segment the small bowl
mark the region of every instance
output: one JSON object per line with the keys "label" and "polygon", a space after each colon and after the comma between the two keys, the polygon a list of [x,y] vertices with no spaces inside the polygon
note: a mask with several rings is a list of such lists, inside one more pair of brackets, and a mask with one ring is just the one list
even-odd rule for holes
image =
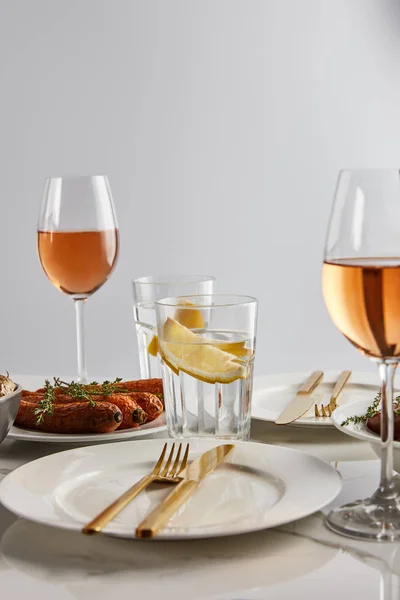
{"label": "small bowl", "polygon": [[21,397],[22,387],[15,383],[16,387],[15,390],[11,393],[4,396],[0,397],[0,443],[4,440],[8,433],[16,417],[19,408]]}
{"label": "small bowl", "polygon": [[[350,436],[360,440],[369,442],[376,455],[380,458],[381,454],[381,441],[379,436],[369,431],[364,423],[357,424],[351,423],[347,425],[341,425],[345,420],[353,416],[361,416],[365,414],[368,408],[373,403],[373,398],[370,401],[366,400],[354,402],[337,408],[333,413],[331,418],[333,423],[337,429]],[[393,441],[393,467],[396,472],[400,474],[400,441]]]}

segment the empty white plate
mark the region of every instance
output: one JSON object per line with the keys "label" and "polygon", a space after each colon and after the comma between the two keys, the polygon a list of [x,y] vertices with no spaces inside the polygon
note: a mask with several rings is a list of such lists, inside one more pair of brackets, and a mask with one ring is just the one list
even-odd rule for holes
{"label": "empty white plate", "polygon": [[[254,381],[252,405],[252,417],[258,419],[274,423],[283,410],[296,396],[297,391],[310,375],[312,371],[300,373],[286,373],[256,377]],[[335,428],[330,417],[315,418],[314,405],[329,404],[331,394],[335,383],[340,373],[333,371],[326,371],[322,380],[310,397],[310,408],[304,416],[289,425],[301,427],[323,427]],[[349,379],[338,400],[338,405],[344,406],[355,401],[366,400],[372,403],[380,387],[379,374],[354,372]]]}
{"label": "empty white plate", "polygon": [[[199,488],[156,539],[175,539],[208,538],[249,532],[277,526],[309,515],[319,510],[334,499],[341,489],[341,478],[336,469],[320,459],[291,449],[247,442],[237,442],[233,451],[221,465],[201,483]],[[80,531],[83,526],[141,477],[151,471],[166,440],[149,440],[90,446],[58,453],[26,464],[5,477],[0,486],[0,501],[12,512],[32,521],[60,528]],[[156,486],[141,493],[121,514],[104,529],[104,533],[134,539],[135,526],[165,497],[170,488]],[[221,442],[213,439],[207,440],[194,439],[190,441],[190,460]]]}

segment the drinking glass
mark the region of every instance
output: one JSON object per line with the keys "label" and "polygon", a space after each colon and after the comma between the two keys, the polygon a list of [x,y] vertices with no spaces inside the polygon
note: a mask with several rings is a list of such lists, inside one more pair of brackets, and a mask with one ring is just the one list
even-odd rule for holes
{"label": "drinking glass", "polygon": [[339,176],[327,236],[322,276],[324,300],[332,320],[344,336],[362,353],[377,363],[382,384],[381,429],[381,473],[379,486],[370,498],[358,500],[330,512],[327,519],[328,526],[336,532],[354,537],[391,541],[400,538],[400,501],[393,482],[393,384],[395,371],[400,357],[400,170],[343,170]]}
{"label": "drinking glass", "polygon": [[214,293],[215,278],[211,276],[185,275],[161,275],[144,277],[133,280],[133,314],[136,327],[138,345],[141,379],[161,378],[161,368],[158,355],[157,331],[155,301],[161,298],[173,296],[181,296],[201,294],[210,294]]}
{"label": "drinking glass", "polygon": [[119,236],[115,211],[107,176],[71,176],[69,177],[51,177],[46,180],[43,198],[38,221],[38,251],[41,264],[48,278],[58,289],[71,297],[74,302],[76,314],[78,382],[87,383],[86,362],[84,340],[83,312],[85,301],[104,284],[111,274],[117,262],[119,243]]}
{"label": "drinking glass", "polygon": [[248,439],[250,430],[251,403],[256,337],[257,301],[251,297],[214,294],[167,298],[156,301],[156,311],[165,405],[168,429],[171,437],[210,436],[226,439]]}

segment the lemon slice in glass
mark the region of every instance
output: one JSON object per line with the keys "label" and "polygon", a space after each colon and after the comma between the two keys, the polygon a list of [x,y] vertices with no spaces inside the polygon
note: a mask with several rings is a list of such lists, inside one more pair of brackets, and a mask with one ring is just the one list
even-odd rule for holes
{"label": "lemon slice in glass", "polygon": [[[183,309],[178,308],[175,312],[174,319],[189,329],[200,329],[204,328],[204,319],[200,310],[195,308]],[[154,335],[148,345],[147,350],[150,355],[156,357],[159,349],[158,344],[158,336]],[[182,299],[181,306],[192,307],[196,306],[192,302]]]}
{"label": "lemon slice in glass", "polygon": [[174,318],[177,322],[190,329],[203,329],[205,324],[203,315],[201,311],[197,308],[190,308],[196,305],[187,300],[182,300],[180,304],[181,306],[190,307],[188,308],[178,308],[175,312]]}
{"label": "lemon slice in glass", "polygon": [[147,350],[150,355],[156,357],[158,353],[158,336],[156,335],[154,335],[148,345]]}
{"label": "lemon slice in glass", "polygon": [[174,319],[167,318],[163,331],[163,340],[158,341],[162,359],[176,371],[182,371],[206,383],[230,383],[238,379],[246,378],[247,374],[246,366],[239,363],[236,355],[222,350],[214,344],[214,340],[208,340],[194,333]]}
{"label": "lemon slice in glass", "polygon": [[241,357],[251,356],[253,351],[245,347],[246,342],[245,340],[241,341],[228,342],[216,340],[212,340],[212,344],[217,348],[226,352],[228,352],[240,358]]}

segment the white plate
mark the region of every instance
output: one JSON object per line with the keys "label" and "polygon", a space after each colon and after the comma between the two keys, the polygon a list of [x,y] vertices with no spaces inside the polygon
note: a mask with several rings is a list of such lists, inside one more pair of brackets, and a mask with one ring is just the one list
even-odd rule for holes
{"label": "white plate", "polygon": [[[274,423],[283,410],[295,397],[297,390],[312,372],[303,373],[287,373],[258,377],[254,379],[252,404],[252,417],[258,419]],[[326,371],[323,380],[312,394],[312,406],[306,414],[290,425],[300,427],[306,427],[333,428],[332,418],[328,417],[316,418],[314,412],[314,403],[327,405],[335,383],[340,372]],[[378,373],[360,373],[354,372],[339,397],[338,404],[342,406],[357,400],[368,400],[370,405],[380,388]]]}
{"label": "white plate", "polygon": [[[368,408],[373,403],[364,400],[347,405],[336,409],[333,414],[332,419],[334,426],[345,434],[363,441],[369,442],[376,455],[380,458],[381,450],[381,442],[380,437],[367,429],[365,423],[360,423],[356,424],[352,423],[345,425],[342,424],[350,417],[355,416],[361,416],[365,414]],[[393,466],[395,471],[400,473],[400,441],[393,441]]]}
{"label": "white plate", "polygon": [[[7,438],[23,441],[78,444],[85,443],[112,441],[120,441],[144,436],[163,431],[167,429],[164,412],[160,417],[150,422],[136,428],[121,430],[108,433],[66,434],[48,433],[20,428],[16,426],[12,426],[8,434]],[[11,378],[25,389],[31,390],[35,390],[44,386],[45,376],[18,375],[11,375]],[[97,381],[103,381],[108,378],[103,377],[93,378]],[[66,381],[71,381],[72,377],[61,377]]]}
{"label": "white plate", "polygon": [[[209,538],[249,532],[277,526],[309,515],[319,510],[334,499],[341,489],[341,476],[332,466],[318,458],[288,448],[238,441],[234,450],[220,467],[203,481],[201,486],[158,537],[165,539]],[[149,440],[90,446],[58,453],[26,464],[5,477],[0,485],[0,500],[6,508],[20,516],[32,521],[60,528],[80,531],[83,526],[137,480],[152,469],[166,440]],[[105,528],[104,533],[133,539],[135,527],[153,507],[169,492],[163,487],[142,492],[118,517]],[[216,445],[216,440],[190,440],[190,460]]]}
{"label": "white plate", "polygon": [[[380,439],[379,436],[367,430],[365,423],[357,423],[359,424],[350,423],[346,425],[342,425],[349,417],[356,416],[361,416],[365,414],[368,408],[372,403],[372,401],[364,401],[366,400],[352,403],[342,407],[340,406],[335,410],[332,416],[332,421],[335,427],[346,434],[361,440],[371,442],[380,443]],[[400,442],[393,442],[396,444],[400,447]]]}

